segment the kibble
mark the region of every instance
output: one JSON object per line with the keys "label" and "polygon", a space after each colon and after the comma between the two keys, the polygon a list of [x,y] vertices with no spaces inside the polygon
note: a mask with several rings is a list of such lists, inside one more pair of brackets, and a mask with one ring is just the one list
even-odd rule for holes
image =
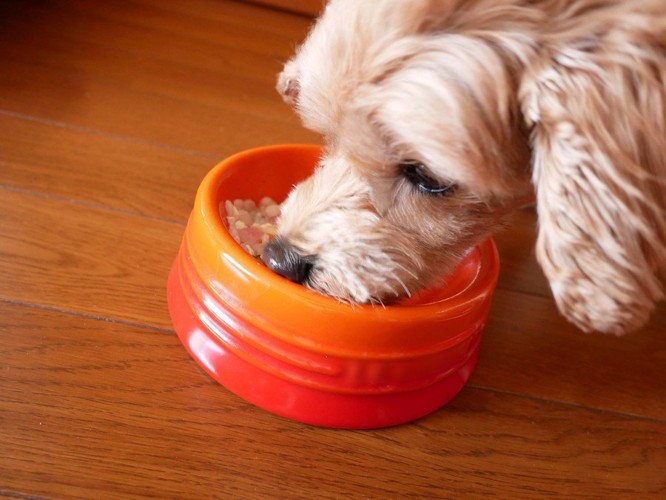
{"label": "kibble", "polygon": [[221,216],[226,216],[229,232],[236,242],[240,244],[243,249],[252,256],[260,258],[266,244],[277,232],[276,221],[280,214],[280,207],[271,197],[265,197],[257,204],[252,200],[245,200],[237,199],[233,201],[227,200],[220,207]]}

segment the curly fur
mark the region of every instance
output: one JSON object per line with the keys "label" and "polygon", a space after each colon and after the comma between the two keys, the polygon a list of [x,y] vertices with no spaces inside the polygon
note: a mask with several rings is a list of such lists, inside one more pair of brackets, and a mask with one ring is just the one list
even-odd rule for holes
{"label": "curly fur", "polygon": [[[306,286],[349,302],[388,302],[432,284],[455,266],[466,250],[497,229],[512,210],[535,198],[539,217],[537,255],[561,312],[585,331],[594,330],[619,334],[642,326],[663,294],[661,282],[666,266],[666,1],[652,0],[331,0],[306,40],[278,78],[278,91],[295,107],[306,126],[324,135],[326,153],[314,175],[296,187],[285,203],[279,225],[280,236],[304,255],[316,256]],[[416,190],[402,167],[408,160],[425,164],[429,178],[453,187],[446,196],[430,196]]]}

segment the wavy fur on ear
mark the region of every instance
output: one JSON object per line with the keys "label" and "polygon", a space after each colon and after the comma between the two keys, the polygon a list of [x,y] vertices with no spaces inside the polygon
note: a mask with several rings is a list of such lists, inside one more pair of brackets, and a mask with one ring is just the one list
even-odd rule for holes
{"label": "wavy fur on ear", "polygon": [[605,33],[599,31],[604,19],[596,19],[596,26],[584,25],[580,28],[591,30],[575,44],[558,45],[555,39],[551,53],[539,54],[539,61],[524,74],[520,95],[525,119],[533,128],[533,181],[536,187],[539,224],[537,257],[548,279],[561,312],[582,329],[619,334],[634,330],[646,322],[656,302],[664,297],[659,278],[666,269],[666,23],[663,18],[629,12],[622,19],[623,25]]}

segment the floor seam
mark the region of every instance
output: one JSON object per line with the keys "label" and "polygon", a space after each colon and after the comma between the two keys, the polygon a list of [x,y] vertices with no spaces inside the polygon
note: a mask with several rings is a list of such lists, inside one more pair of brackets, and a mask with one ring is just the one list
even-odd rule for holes
{"label": "floor seam", "polygon": [[136,327],[157,332],[164,333],[175,334],[175,330],[142,323],[114,318],[88,313],[50,306],[12,299],[4,297],[0,297],[0,303],[57,313],[99,321],[126,326]]}

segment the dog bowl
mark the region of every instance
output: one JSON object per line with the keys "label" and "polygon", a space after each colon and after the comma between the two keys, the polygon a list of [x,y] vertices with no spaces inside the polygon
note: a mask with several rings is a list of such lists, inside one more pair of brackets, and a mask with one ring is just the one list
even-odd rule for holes
{"label": "dog bowl", "polygon": [[218,382],[247,401],[276,414],[308,424],[338,428],[377,428],[409,422],[440,408],[461,390],[473,371],[499,268],[497,251],[491,238],[471,249],[443,286],[426,291],[401,304],[389,306],[349,305],[319,294],[278,276],[244,251],[231,237],[219,209],[224,200],[272,198],[280,203],[294,185],[312,172],[322,151],[315,145],[280,145],[252,149],[230,157],[212,169],[200,185],[178,254],[170,271],[167,290],[169,310],[178,336],[193,358]]}

